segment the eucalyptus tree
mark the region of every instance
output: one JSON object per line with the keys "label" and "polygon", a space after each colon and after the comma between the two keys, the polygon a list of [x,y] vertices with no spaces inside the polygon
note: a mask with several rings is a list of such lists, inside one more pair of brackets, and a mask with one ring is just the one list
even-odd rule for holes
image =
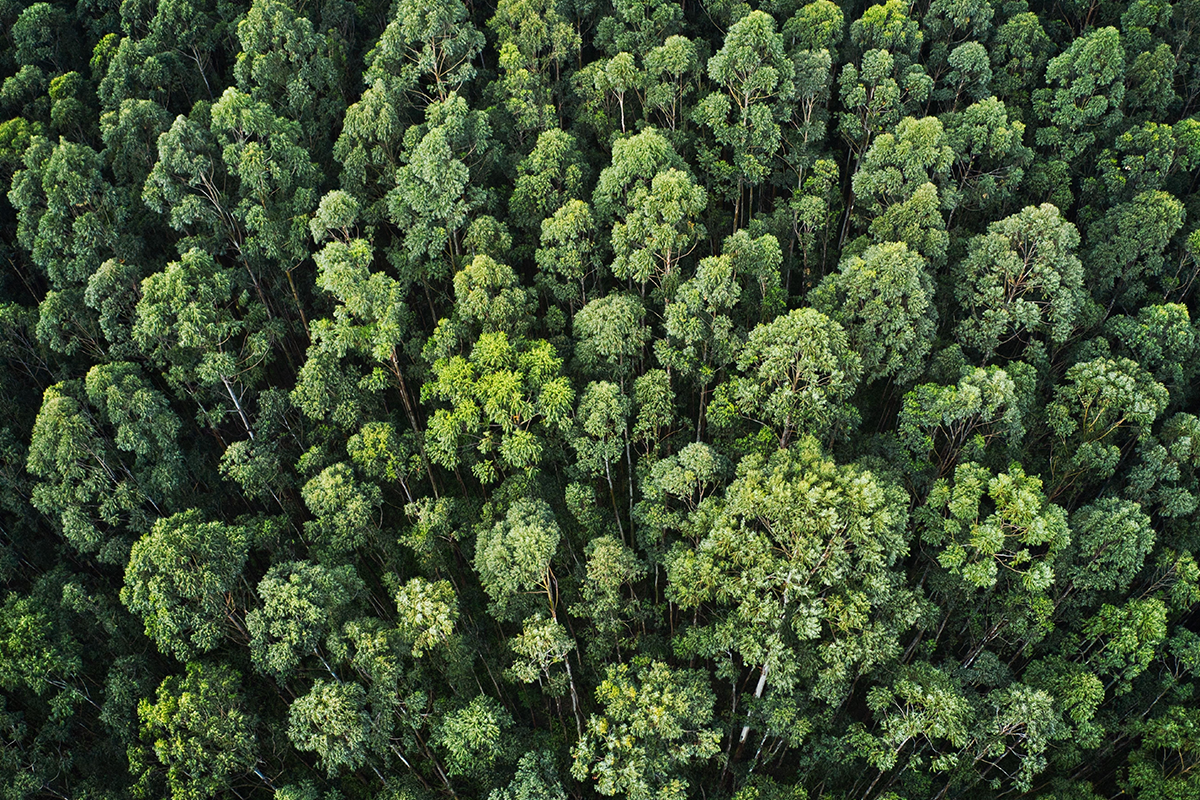
{"label": "eucalyptus tree", "polygon": [[152,699],[144,699],[137,705],[143,743],[131,759],[134,774],[140,777],[134,789],[148,793],[159,790],[158,780],[165,780],[166,788],[173,800],[215,797],[245,782],[247,776],[258,774],[250,780],[256,785],[261,780],[270,785],[258,766],[260,759],[256,716],[247,707],[239,673],[228,666],[191,662],[183,675],[172,675],[163,680]]}
{"label": "eucalyptus tree", "polygon": [[133,545],[126,571],[122,600],[129,609],[143,618],[147,635],[164,652],[186,661],[215,649],[227,637],[244,641],[248,638],[244,620],[245,592],[241,576],[254,536],[253,527],[204,520],[200,511],[193,509],[157,521],[151,531]]}
{"label": "eucalyptus tree", "polygon": [[230,86],[213,105],[198,103],[189,117],[179,116],[158,141],[159,156],[146,181],[142,197],[150,208],[167,216],[171,227],[185,235],[180,245],[181,253],[195,246],[217,255],[228,254],[245,269],[257,298],[272,318],[285,312],[267,298],[286,285],[301,323],[307,322],[292,272],[309,257],[305,226],[297,222],[316,208],[321,174],[302,144],[303,130],[298,122],[277,115],[267,103]]}
{"label": "eucalyptus tree", "polygon": [[387,194],[388,220],[400,230],[402,245],[396,256],[404,279],[434,287],[459,270],[463,236],[470,218],[487,202],[488,193],[480,184],[480,172],[486,168],[492,142],[490,126],[483,112],[471,110],[463,97],[452,93],[442,102],[431,104],[426,108],[426,123],[408,128],[404,135],[404,149],[400,157],[402,164],[395,173],[395,186]]}
{"label": "eucalyptus tree", "polygon": [[857,412],[849,402],[861,378],[863,360],[851,349],[845,329],[816,309],[793,310],[751,330],[738,358],[738,374],[717,388],[707,410],[710,424],[726,428],[740,418],[772,430],[781,448],[806,431],[830,440],[855,421]]}
{"label": "eucalyptus tree", "polygon": [[813,438],[805,438],[767,458],[748,456],[738,465],[738,474],[714,509],[700,515],[694,541],[677,543],[666,558],[670,597],[683,609],[707,608],[707,622],[683,630],[682,648],[715,661],[717,676],[733,683],[733,704],[745,721],[737,738],[739,755],[753,728],[778,737],[762,707],[747,698],[745,712],[736,697],[748,667],[757,683],[752,697],[759,701],[768,688],[786,694],[802,686],[816,702],[835,708],[847,699],[859,675],[900,655],[896,637],[916,620],[919,605],[894,568],[907,553],[907,510],[896,502],[903,490],[858,465],[839,466],[827,458]]}
{"label": "eucalyptus tree", "polygon": [[122,363],[93,367],[85,380],[60,383],[47,388],[31,432],[26,469],[37,479],[30,498],[35,508],[56,519],[66,540],[83,554],[95,553],[102,563],[124,564],[131,545],[131,534],[147,529],[157,517],[166,515],[182,495],[186,471],[177,438],[180,422],[164,396],[150,385],[136,364]]}
{"label": "eucalyptus tree", "polygon": [[1064,344],[1086,317],[1089,300],[1084,284],[1084,268],[1076,253],[1080,239],[1077,229],[1051,204],[1042,204],[991,224],[987,232],[969,240],[967,256],[955,266],[957,297],[965,315],[954,330],[957,340],[982,352],[989,361],[997,351],[1018,354],[1036,335],[1056,347]]}
{"label": "eucalyptus tree", "polygon": [[1096,143],[1098,134],[1103,137],[1113,132],[1123,119],[1122,104],[1125,93],[1125,54],[1117,28],[1107,27],[1092,31],[1076,39],[1067,50],[1048,62],[1045,75],[1049,88],[1037,90],[1034,94],[1034,108],[1046,124],[1037,133],[1038,145],[1049,149],[1066,162],[1073,162]]}
{"label": "eucalyptus tree", "polygon": [[814,306],[845,327],[851,348],[861,357],[863,370],[868,381],[883,377],[894,377],[899,383],[911,383],[923,373],[937,322],[932,277],[925,261],[901,242],[870,246],[862,255],[844,259],[837,273],[827,277],[813,295]]}
{"label": "eucalyptus tree", "polygon": [[605,678],[596,689],[596,700],[604,706],[603,714],[589,717],[587,731],[574,749],[573,775],[577,780],[596,779],[598,792],[609,797],[622,792],[633,800],[678,800],[686,795],[688,783],[674,772],[694,761],[709,758],[718,751],[718,732],[710,726],[714,702],[704,672],[692,670],[674,670],[665,663],[642,657],[632,663],[608,667]]}
{"label": "eucalyptus tree", "polygon": [[782,34],[776,32],[775,19],[763,11],[755,11],[741,18],[729,28],[722,47],[708,62],[707,69],[710,80],[724,91],[713,91],[699,101],[693,113],[694,120],[710,130],[717,147],[701,149],[701,161],[721,194],[733,197],[733,232],[754,214],[754,188],[763,184],[770,175],[773,158],[782,141],[781,123],[791,116],[790,103],[794,98],[793,67],[785,52]]}

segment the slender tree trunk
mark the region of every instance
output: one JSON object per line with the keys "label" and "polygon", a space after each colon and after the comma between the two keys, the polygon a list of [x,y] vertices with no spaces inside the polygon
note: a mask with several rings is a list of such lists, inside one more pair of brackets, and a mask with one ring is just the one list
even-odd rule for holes
{"label": "slender tree trunk", "polygon": [[628,544],[626,539],[620,512],[618,505],[615,499],[615,488],[611,473],[610,462],[606,456],[605,461],[606,478],[610,489],[610,494],[621,538],[623,544]]}
{"label": "slender tree trunk", "polygon": [[[764,663],[761,669],[754,695],[755,700],[760,699],[765,689],[766,680],[769,670],[768,664]],[[743,727],[739,739],[739,744],[738,753],[739,755],[748,737],[750,730],[750,726],[749,722],[751,710],[747,709],[747,722]]]}
{"label": "slender tree trunk", "polygon": [[250,439],[254,440],[254,435],[247,417],[241,405],[238,397],[233,390],[231,385],[227,377],[222,374],[221,379],[231,399],[247,433]]}
{"label": "slender tree trunk", "polygon": [[398,362],[394,347],[390,354],[391,365],[397,381],[406,416],[416,436],[421,457],[436,499],[440,497],[439,489],[433,471],[432,466],[427,456],[424,441],[424,434],[418,422],[413,404],[404,379],[402,370]]}

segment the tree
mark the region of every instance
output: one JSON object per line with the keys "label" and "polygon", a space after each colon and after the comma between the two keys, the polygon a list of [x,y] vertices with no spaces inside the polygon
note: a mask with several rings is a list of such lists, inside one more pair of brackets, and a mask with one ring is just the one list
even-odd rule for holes
{"label": "tree", "polygon": [[169,653],[184,661],[215,649],[226,636],[245,637],[246,631],[242,617],[241,574],[252,543],[253,531],[246,527],[205,521],[200,511],[193,509],[156,522],[152,530],[134,545],[131,552],[121,599],[130,610],[143,618],[146,633],[164,653]]}
{"label": "tree", "polygon": [[991,471],[973,461],[956,466],[952,482],[944,477],[935,483],[918,515],[926,542],[940,548],[937,560],[941,566],[974,588],[992,589],[1000,582],[1003,587],[1015,585],[1020,593],[1034,595],[1046,593],[1055,581],[1055,561],[1071,540],[1066,513],[1062,508],[1046,501],[1040,477],[1027,475],[1019,463],[1010,464],[1007,472],[993,476]]}
{"label": "tree", "polygon": [[[942,123],[937,118],[929,117],[918,120],[907,116],[896,127],[894,133],[885,133],[876,138],[864,158],[852,181],[854,196],[861,211],[871,218],[881,216],[891,205],[909,199],[921,185],[931,182],[945,186],[954,154],[948,143]],[[942,196],[942,204],[953,207],[954,197]]]}
{"label": "tree", "polygon": [[444,580],[432,582],[419,578],[413,578],[397,590],[395,600],[399,615],[398,626],[405,641],[412,641],[412,657],[418,658],[429,650],[445,642],[452,633],[458,616],[457,598],[450,583]]}
{"label": "tree", "polygon": [[741,18],[729,29],[722,47],[708,62],[708,74],[713,83],[723,87],[724,92],[712,92],[699,101],[693,114],[697,122],[710,129],[718,147],[731,151],[731,157],[723,158],[720,150],[700,155],[718,182],[732,185],[726,192],[734,195],[733,232],[742,226],[743,193],[748,186],[751,193],[746,205],[752,212],[754,187],[762,184],[770,174],[771,161],[782,140],[780,122],[792,115],[787,105],[793,99],[792,66],[784,50],[782,35],[775,31],[775,19],[763,11],[754,11]]}
{"label": "tree", "polygon": [[852,43],[863,52],[874,49],[886,50],[914,57],[924,41],[924,36],[917,21],[908,17],[904,5],[896,0],[888,1],[867,7],[861,18],[850,24],[850,38]]}
{"label": "tree", "polygon": [[1184,797],[1197,791],[1196,780],[1193,771],[1197,761],[1198,744],[1195,737],[1196,711],[1183,706],[1172,706],[1164,714],[1139,723],[1137,728],[1142,737],[1140,746],[1130,757],[1128,775],[1124,783],[1139,800],[1165,800],[1172,797]]}
{"label": "tree", "polygon": [[1094,297],[1110,310],[1116,305],[1131,309],[1140,304],[1156,287],[1156,278],[1169,286],[1169,281],[1162,281],[1166,267],[1163,252],[1174,235],[1183,226],[1184,214],[1183,204],[1165,191],[1139,193],[1131,202],[1113,207],[1087,230],[1091,247],[1088,260],[1089,278]]}
{"label": "tree", "polygon": [[562,99],[560,73],[564,65],[581,50],[582,42],[579,34],[562,14],[554,0],[501,0],[487,26],[496,34],[499,54],[499,64],[504,73],[498,84],[506,96],[505,107],[514,119],[519,132],[547,131],[560,121]]}
{"label": "tree", "polygon": [[190,117],[179,116],[159,141],[159,158],[146,181],[142,198],[156,212],[168,214],[171,227],[187,234],[180,252],[195,246],[217,253],[232,252],[247,272],[260,302],[274,315],[263,284],[269,278],[268,288],[284,276],[303,323],[303,311],[291,272],[308,258],[307,227],[303,220],[317,205],[320,173],[303,144],[303,128],[296,121],[276,115],[268,103],[229,86],[215,104],[197,103]]}
{"label": "tree", "polygon": [[593,208],[599,225],[609,225],[616,217],[629,213],[639,192],[644,197],[649,191],[653,178],[666,169],[683,170],[684,163],[668,140],[654,128],[650,127],[640,133],[613,141],[611,163],[601,171],[593,195]]}
{"label": "tree", "polygon": [[[166,677],[157,689],[154,702],[144,699],[137,705],[142,740],[166,771],[167,784],[173,800],[204,800],[230,790],[240,778],[257,770],[258,756],[255,716],[246,709],[240,686],[241,676],[228,666],[191,662],[185,674]],[[142,795],[152,790],[147,784],[153,773],[151,764],[144,761],[134,767],[141,767],[142,777],[134,791]]]}
{"label": "tree", "polygon": [[276,0],[255,0],[237,27],[237,37],[242,46],[233,71],[239,87],[254,100],[265,104],[300,124],[310,152],[327,152],[332,133],[345,108],[337,72],[337,47],[327,34],[314,30],[313,24],[287,4]]}
{"label": "tree", "polygon": [[844,111],[839,114],[838,130],[856,159],[861,158],[878,135],[893,128],[903,114],[926,100],[932,90],[931,80],[919,66],[914,65],[904,69],[891,52],[885,49],[872,49],[864,52],[860,64],[846,64],[839,77],[839,94]]}
{"label": "tree", "polygon": [[513,616],[512,604],[519,595],[534,591],[545,594],[552,611],[557,602],[557,589],[551,566],[562,535],[551,509],[543,500],[523,498],[511,503],[504,519],[479,530],[476,549],[475,568],[493,604],[494,612],[500,619]]}
{"label": "tree", "polygon": [[279,326],[270,323],[267,308],[251,302],[241,290],[236,272],[222,268],[211,255],[194,247],[163,270],[144,279],[131,333],[133,339],[145,354],[166,370],[167,380],[193,397],[211,428],[220,426],[225,415],[236,415],[244,432],[253,440],[254,434],[244,402],[247,389],[258,384],[271,357],[275,338],[281,333]]}
{"label": "tree", "polygon": [[1187,396],[1194,370],[1194,356],[1197,346],[1196,330],[1192,327],[1187,307],[1179,304],[1143,305],[1135,318],[1119,315],[1108,320],[1105,327],[1111,334],[1118,349],[1149,370],[1156,380],[1168,388],[1173,401],[1177,402]]}
{"label": "tree", "polygon": [[598,46],[610,55],[623,51],[644,54],[681,31],[684,11],[673,3],[654,0],[617,0],[613,5],[614,14],[600,19],[596,25],[595,39]]}
{"label": "tree", "polygon": [[[246,628],[250,638],[251,659],[257,669],[281,681],[287,681],[299,667],[303,658],[311,654],[323,659],[322,653],[330,649],[325,639],[337,631],[340,622],[347,618],[366,587],[351,565],[329,567],[304,561],[275,563],[258,584],[257,594],[262,606],[250,610],[246,616]],[[326,660],[325,667],[333,675],[332,669]]]}
{"label": "tree", "polygon": [[577,304],[587,304],[588,278],[596,273],[596,224],[589,204],[581,200],[569,200],[541,223],[540,246],[535,253],[535,260],[538,267],[537,283],[558,300],[567,302],[572,311]]}
{"label": "tree", "polygon": [[993,366],[985,368],[964,368],[957,385],[922,384],[905,394],[898,424],[898,433],[903,444],[919,462],[935,467],[937,476],[945,476],[961,457],[980,459],[993,440],[1003,437],[1011,447],[1020,441],[1024,432],[1023,405],[1018,381],[1028,377],[1016,369],[1011,373]]}
{"label": "tree", "polygon": [[517,166],[517,177],[509,203],[510,214],[520,227],[531,232],[542,230],[547,220],[558,213],[568,201],[581,199],[588,167],[574,137],[561,129],[555,128],[539,134],[534,150]]}
{"label": "tree", "polygon": [[534,468],[543,460],[547,442],[569,425],[569,410],[575,396],[567,379],[561,374],[562,364],[553,347],[543,340],[511,339],[504,331],[481,334],[467,356],[456,355],[437,359],[432,365],[433,378],[422,387],[422,399],[440,399],[451,406],[436,409],[428,425],[426,445],[430,460],[451,470],[467,462],[477,478],[485,484],[493,483],[508,471]]}
{"label": "tree", "polygon": [[712,719],[713,699],[704,673],[691,670],[672,670],[667,664],[642,657],[629,664],[607,667],[605,678],[596,690],[596,700],[604,706],[604,714],[589,717],[587,731],[574,749],[573,777],[580,781],[590,776],[597,781],[597,790],[608,797],[622,792],[634,800],[679,800],[687,795],[688,782],[673,773],[695,760],[708,758],[718,751],[718,732],[708,727]]}
{"label": "tree", "polygon": [[738,359],[738,369],[742,374],[719,386],[707,411],[713,425],[724,426],[740,415],[775,429],[780,447],[784,447],[800,430],[829,437],[851,422],[855,412],[846,402],[856,389],[861,373],[861,358],[850,349],[846,333],[840,325],[814,309],[798,309],[752,329]]}
{"label": "tree", "polygon": [[706,232],[705,227],[696,221],[707,205],[707,193],[684,171],[669,169],[655,175],[648,189],[636,187],[627,198],[627,213],[613,224],[611,243],[615,257],[611,267],[615,278],[640,284],[644,297],[646,284],[651,284],[668,298],[679,281],[680,262],[688,256]]}
{"label": "tree", "polygon": [[[95,320],[83,300],[83,290],[95,269],[109,258],[137,260],[141,243],[137,237],[126,235],[125,224],[131,216],[124,198],[104,177],[102,156],[87,145],[60,140],[56,145],[40,136],[31,137],[23,158],[24,168],[14,172],[8,198],[17,214],[16,241],[29,252],[32,262],[50,282],[50,289],[41,300],[42,310],[38,336],[52,348],[68,355],[85,349],[95,358],[103,352]],[[65,305],[72,311],[59,315],[60,306]]]}
{"label": "tree", "polygon": [[957,203],[954,213],[962,211],[996,213],[1015,195],[1033,158],[1033,151],[1022,144],[1026,127],[1021,121],[1014,119],[1006,104],[994,98],[988,98],[972,104],[962,111],[946,115],[945,124],[947,140],[955,155],[950,171],[956,183],[955,191]]}
{"label": "tree", "polygon": [[409,127],[404,136],[403,164],[395,174],[396,187],[387,196],[388,219],[403,232],[403,245],[408,261],[407,273],[415,278],[438,280],[454,273],[461,250],[461,237],[470,216],[485,203],[486,193],[476,180],[472,180],[471,167],[464,158],[482,161],[490,145],[490,127],[481,112],[470,112],[463,97],[453,94],[444,101],[426,107],[426,125]]}
{"label": "tree", "polygon": [[934,93],[935,99],[950,103],[952,112],[968,100],[979,101],[989,97],[992,75],[987,48],[978,42],[967,42],[954,48],[950,53],[948,59],[949,70],[946,75],[944,88]]}
{"label": "tree", "polygon": [[[322,209],[311,223],[315,238],[318,231],[323,239],[331,225],[342,229],[343,238],[326,245],[314,258],[318,268],[318,286],[338,300],[332,322],[322,320],[312,325],[313,343],[293,394],[314,398],[328,391],[329,375],[318,372],[326,362],[344,361],[348,351],[357,353],[384,369],[397,390],[410,428],[415,433],[421,430],[416,407],[417,399],[409,389],[401,363],[406,337],[411,325],[406,283],[380,271],[370,271],[374,251],[366,240],[349,238],[351,228],[357,220],[355,202],[347,196],[341,198],[341,209],[335,220],[332,198],[328,194],[322,201]],[[302,406],[312,416],[324,416],[317,410],[325,404],[316,402]],[[379,384],[363,374],[361,383]],[[346,394],[358,401],[362,396],[349,390]],[[343,367],[338,371],[344,376],[350,369]]]}
{"label": "tree", "polygon": [[[897,656],[894,636],[912,622],[912,602],[892,568],[907,552],[907,510],[896,502],[902,490],[858,466],[838,466],[826,457],[815,440],[808,436],[767,459],[754,454],[743,459],[723,498],[710,513],[693,512],[699,518],[695,544],[677,543],[666,558],[670,597],[684,609],[712,608],[711,624],[691,627],[684,635],[684,649],[711,658],[737,654],[740,660],[721,661],[717,676],[742,684],[742,663],[758,674],[754,698],[762,698],[768,686],[787,695],[801,685],[817,700],[839,706],[858,674]],[[752,703],[738,741],[745,744],[751,728],[760,726]]]}
{"label": "tree", "polygon": [[[702,414],[709,388],[723,372],[735,363],[746,340],[748,328],[758,321],[768,319],[777,311],[780,299],[779,268],[783,260],[778,241],[770,233],[755,238],[744,230],[724,239],[721,255],[701,259],[693,278],[682,283],[665,307],[664,334],[655,343],[655,353],[660,363],[695,382],[701,387],[700,410]],[[699,437],[701,419],[697,418],[697,432]]]}
{"label": "tree", "polygon": [[[629,445],[628,419],[630,411],[629,398],[623,395],[617,385],[609,382],[591,382],[582,394],[576,416],[578,431],[571,441],[577,457],[577,467],[584,474],[594,478],[603,475],[607,482],[618,526],[624,536],[621,510],[616,501],[613,467],[615,462],[619,467],[621,455]],[[632,476],[629,477],[632,505]]]}
{"label": "tree", "polygon": [[530,751],[523,755],[518,762],[515,776],[507,787],[492,790],[487,800],[566,800],[566,795],[559,778],[553,755],[547,751]]}
{"label": "tree", "polygon": [[[699,61],[695,42],[683,36],[673,35],[666,38],[663,43],[644,53],[644,62],[646,81],[644,104],[647,110],[658,114],[667,129],[674,131],[683,127],[687,120],[685,109],[689,96],[698,86]],[[665,8],[670,4],[663,4],[659,7]]]}
{"label": "tree", "polygon": [[1074,535],[1063,577],[1068,580],[1073,591],[1094,592],[1123,591],[1127,589],[1141,569],[1154,544],[1156,537],[1149,518],[1136,503],[1114,497],[1104,497],[1096,502],[1082,507],[1072,514],[1071,525]]}
{"label": "tree", "polygon": [[305,503],[316,518],[305,523],[304,528],[310,550],[322,561],[333,561],[369,543],[372,536],[379,528],[378,509],[382,502],[381,491],[375,483],[358,480],[349,465],[344,462],[338,462],[324,469],[304,485],[301,492]]}
{"label": "tree", "polygon": [[1105,603],[1100,610],[1085,621],[1077,659],[1086,663],[1098,674],[1110,678],[1105,687],[1106,692],[1115,688],[1117,694],[1124,694],[1130,691],[1132,681],[1146,669],[1166,637],[1166,606],[1159,598],[1134,598],[1118,607]]}
{"label": "tree", "polygon": [[365,707],[367,692],[361,684],[354,682],[331,682],[319,678],[308,693],[297,699],[290,705],[288,736],[298,749],[317,753],[322,766],[331,777],[344,769],[354,770],[364,765],[370,752],[369,746],[373,737],[371,716]]}
{"label": "tree", "polygon": [[1098,133],[1103,137],[1122,120],[1121,106],[1125,93],[1125,68],[1124,51],[1117,28],[1107,27],[1087,33],[1075,40],[1067,50],[1049,61],[1044,75],[1051,88],[1037,90],[1034,95],[1034,106],[1038,114],[1047,124],[1039,130],[1036,137],[1039,145],[1054,150],[1064,161],[1073,162],[1096,142]]}
{"label": "tree", "polygon": [[651,331],[644,324],[646,309],[636,296],[614,292],[593,300],[579,310],[574,319],[574,331],[578,343],[576,356],[586,371],[617,379],[622,386],[634,370]]}
{"label": "tree", "polygon": [[84,387],[77,380],[48,387],[31,431],[27,465],[29,472],[40,480],[33,487],[31,501],[40,512],[57,517],[66,540],[82,553],[96,553],[102,563],[125,564],[131,542],[128,533],[147,529],[177,495],[183,476],[182,459],[174,438],[180,424],[162,395],[150,387],[133,364],[121,363],[93,368]]}
{"label": "tree", "polygon": [[446,751],[447,775],[466,775],[480,779],[485,778],[501,752],[504,733],[512,724],[512,718],[495,699],[481,694],[471,699],[469,703],[444,715],[434,737],[437,744]]}
{"label": "tree", "polygon": [[990,49],[994,77],[993,87],[1001,99],[1020,104],[1028,98],[1030,91],[1037,83],[1038,77],[1044,74],[1044,68],[1053,51],[1052,43],[1036,13],[1026,11],[1015,14],[1006,20],[997,30]]}
{"label": "tree", "polygon": [[857,731],[852,735],[857,752],[880,773],[868,789],[868,793],[885,773],[893,770],[904,755],[904,769],[915,767],[929,773],[945,772],[955,764],[957,752],[967,747],[974,710],[958,685],[944,671],[922,662],[904,667],[891,685],[874,687],[868,692],[867,703],[875,718],[876,732]]}
{"label": "tree", "polygon": [[1068,340],[1083,316],[1088,302],[1083,282],[1083,266],[1075,253],[1080,237],[1074,225],[1063,218],[1056,207],[1045,203],[989,225],[988,232],[970,239],[967,257],[956,266],[956,298],[970,315],[959,322],[954,333],[961,342],[982,352],[987,360],[1000,349],[1016,354],[1036,334],[1059,346]]}
{"label": "tree", "polygon": [[378,43],[371,52],[364,78],[369,88],[362,98],[365,104],[368,93],[386,96],[389,103],[402,104],[401,93],[409,93],[421,104],[441,103],[464,87],[475,75],[474,61],[484,45],[484,36],[470,20],[467,6],[458,0],[448,0],[432,4],[406,1],[397,5]]}
{"label": "tree", "polygon": [[597,69],[594,74],[593,86],[596,91],[606,96],[610,94],[616,97],[620,113],[620,126],[622,135],[626,132],[625,95],[632,92],[639,96],[644,83],[644,75],[637,67],[633,56],[626,52],[620,52],[602,65],[603,69]]}
{"label": "tree", "polygon": [[1056,495],[1064,491],[1079,492],[1077,482],[1082,479],[1103,480],[1113,474],[1124,448],[1131,446],[1165,409],[1169,393],[1137,364],[1127,359],[1097,358],[1068,368],[1064,381],[1055,388],[1053,402],[1047,407],[1047,421],[1054,436],[1051,444],[1050,464]]}
{"label": "tree", "polygon": [[565,681],[558,680],[561,676],[554,674],[552,667],[565,661],[575,646],[573,640],[559,623],[540,615],[534,615],[524,620],[522,632],[510,641],[510,646],[516,658],[509,672],[514,678],[524,683],[536,682],[552,695],[561,695],[565,690]]}
{"label": "tree", "polygon": [[530,292],[521,285],[515,271],[510,267],[484,255],[478,255],[454,276],[455,311],[460,320],[483,333],[503,332],[516,336],[524,333],[528,329],[531,301]]}
{"label": "tree", "polygon": [[868,381],[883,377],[895,377],[899,383],[911,383],[924,372],[925,362],[936,327],[937,313],[933,303],[933,282],[923,259],[908,250],[903,242],[871,246],[861,255],[844,260],[835,274],[826,278],[813,297],[814,306],[845,327],[851,349],[861,357],[863,370]]}
{"label": "tree", "polygon": [[578,617],[591,619],[594,626],[594,636],[588,644],[587,653],[596,662],[610,654],[613,648],[623,644],[639,611],[639,601],[624,596],[638,579],[645,575],[647,568],[638,558],[634,550],[610,534],[593,539],[588,545],[586,578],[581,588],[582,601],[571,607],[571,613]]}

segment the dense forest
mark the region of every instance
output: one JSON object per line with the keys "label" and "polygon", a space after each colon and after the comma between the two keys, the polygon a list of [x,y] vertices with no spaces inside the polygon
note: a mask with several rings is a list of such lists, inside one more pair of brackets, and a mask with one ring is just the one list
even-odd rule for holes
{"label": "dense forest", "polygon": [[290,800],[948,800],[960,798],[1195,800],[1200,794],[1200,330],[1191,318],[1200,266],[1200,0],[421,0],[0,0],[0,800]]}

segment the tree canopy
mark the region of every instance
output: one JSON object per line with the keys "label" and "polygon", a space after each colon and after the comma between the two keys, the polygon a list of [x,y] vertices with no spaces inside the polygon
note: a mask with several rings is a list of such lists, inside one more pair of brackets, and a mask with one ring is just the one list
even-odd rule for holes
{"label": "tree canopy", "polygon": [[318,0],[4,0],[0,15],[0,800],[808,800],[1182,800],[1200,795],[1200,0]]}

